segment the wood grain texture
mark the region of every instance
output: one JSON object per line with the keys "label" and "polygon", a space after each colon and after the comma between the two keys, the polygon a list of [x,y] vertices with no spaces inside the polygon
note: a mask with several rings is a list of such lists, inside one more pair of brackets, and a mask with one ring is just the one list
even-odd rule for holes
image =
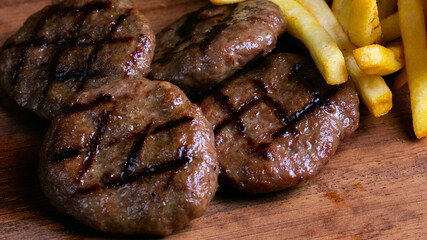
{"label": "wood grain texture", "polygon": [[[167,238],[170,239],[349,239],[421,239],[427,235],[427,139],[416,140],[412,130],[408,91],[406,87],[394,93],[394,109],[383,118],[375,118],[370,115],[365,107],[361,107],[361,126],[354,135],[344,141],[335,155],[319,175],[293,188],[279,192],[254,196],[246,196],[222,191],[218,192],[204,216],[193,221],[189,227]],[[112,237],[101,232],[93,230],[70,217],[56,211],[43,195],[37,174],[38,152],[49,123],[21,109],[4,94],[0,94],[0,239],[103,239]],[[207,0],[135,0],[136,5],[149,19],[156,32],[184,14],[206,4]],[[29,15],[56,0],[0,0],[0,43],[18,29]],[[116,238],[133,238],[122,236],[112,236]]]}

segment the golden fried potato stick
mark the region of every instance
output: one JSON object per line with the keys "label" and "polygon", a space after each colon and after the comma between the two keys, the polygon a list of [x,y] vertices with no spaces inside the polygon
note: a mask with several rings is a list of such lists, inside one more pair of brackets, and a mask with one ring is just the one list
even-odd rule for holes
{"label": "golden fried potato stick", "polygon": [[397,7],[397,0],[377,0],[378,14],[380,20],[384,19],[396,11]]}
{"label": "golden fried potato stick", "polygon": [[318,69],[328,84],[333,85],[341,84],[347,81],[348,77],[344,56],[335,42],[331,37],[319,23],[316,18],[295,0],[270,0],[277,4],[281,9],[287,21],[287,31],[293,36],[303,42],[308,49]]}
{"label": "golden fried potato stick", "polygon": [[351,6],[348,29],[348,33],[351,40],[356,46],[360,47],[376,43],[381,43],[382,39],[382,34],[381,27],[378,15],[378,11],[376,3],[376,0],[353,0]]}
{"label": "golden fried potato stick", "polygon": [[406,68],[403,68],[399,74],[395,77],[392,88],[393,90],[397,90],[405,85],[408,81],[408,77],[407,73]]}
{"label": "golden fried potato stick", "polygon": [[401,34],[400,29],[399,18],[399,14],[400,13],[396,12],[395,13],[387,17],[381,21],[381,26],[382,30],[383,38],[385,42],[389,42],[396,39],[400,37]]}
{"label": "golden fried potato stick", "polygon": [[217,5],[232,4],[242,2],[246,0],[210,0],[211,3]]}
{"label": "golden fried potato stick", "polygon": [[343,28],[344,28],[345,32],[348,32],[348,25],[352,0],[333,0],[332,6],[331,7],[334,14]]}
{"label": "golden fried potato stick", "polygon": [[424,138],[427,134],[427,66],[427,40],[425,20],[421,0],[398,0],[399,17],[402,39],[405,53],[406,69],[408,76],[408,82],[410,93],[411,105],[414,131],[417,138]]}
{"label": "golden fried potato stick", "polygon": [[340,25],[327,4],[322,0],[299,0],[301,4],[309,10],[335,41],[342,51],[343,51],[350,79],[354,82],[361,99],[373,115],[377,117],[387,114],[392,107],[392,93],[382,77],[365,74],[358,66],[353,56],[352,52],[356,47],[350,42],[349,38]]}
{"label": "golden fried potato stick", "polygon": [[375,75],[382,76],[391,74],[396,72],[400,70],[404,66],[403,45],[396,45],[389,48],[376,44],[372,44],[353,50],[353,55],[358,65],[363,72],[370,75]]}

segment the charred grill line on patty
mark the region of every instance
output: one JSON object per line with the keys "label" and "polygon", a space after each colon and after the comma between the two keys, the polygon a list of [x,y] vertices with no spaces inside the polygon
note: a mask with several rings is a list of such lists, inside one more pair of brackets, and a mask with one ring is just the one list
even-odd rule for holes
{"label": "charred grill line on patty", "polygon": [[176,158],[144,168],[138,172],[133,174],[122,172],[119,178],[113,178],[110,173],[106,172],[103,178],[103,186],[95,185],[88,188],[78,188],[74,194],[86,195],[91,194],[102,189],[106,189],[123,186],[139,180],[143,178],[149,177],[160,174],[167,171],[171,171],[170,176],[165,186],[165,190],[169,187],[177,171],[182,167],[191,162],[192,157],[188,155],[187,147],[182,146],[179,150]]}
{"label": "charred grill line on patty", "polygon": [[94,108],[100,105],[101,105],[112,102],[113,98],[114,97],[108,94],[100,94],[95,100],[88,104],[75,104],[67,106],[64,109],[64,114],[70,114],[78,112],[86,111]]}
{"label": "charred grill line on patty", "polygon": [[80,166],[81,166],[79,170],[78,171],[78,176],[76,179],[76,183],[80,182],[85,173],[88,171],[96,157],[97,153],[99,150],[99,145],[102,139],[102,137],[105,132],[109,122],[112,115],[112,111],[108,110],[103,110],[97,121],[97,128],[90,142],[87,155],[83,161]]}
{"label": "charred grill line on patty", "polygon": [[[49,44],[60,45],[62,46],[66,44],[77,44],[78,38],[77,40],[78,33],[79,33],[85,19],[90,12],[100,10],[105,10],[110,6],[105,2],[97,2],[93,3],[90,3],[80,8],[67,7],[65,8],[60,8],[60,5],[54,5],[49,8],[40,18],[35,27],[31,37],[30,36],[30,41],[19,43],[10,42],[5,44],[3,50],[14,46],[18,47],[22,49],[21,54],[19,58],[18,64],[14,67],[13,81],[10,87],[13,91],[14,90],[20,78],[22,68],[26,61],[25,54],[31,46],[41,46]],[[38,30],[42,28],[47,22],[50,18],[54,16],[56,13],[58,16],[70,14],[78,14],[74,21],[78,23],[75,32],[75,36],[74,36],[67,40],[60,39],[56,41],[50,42],[50,43],[44,39],[37,38]],[[55,59],[59,59],[59,54],[63,53],[58,49],[51,61],[51,65],[50,69],[51,73],[49,75],[56,78],[56,74],[52,73],[56,70]]]}
{"label": "charred grill line on patty", "polygon": [[[171,120],[163,124],[153,128],[150,123],[140,132],[129,134],[123,138],[127,140],[131,139],[135,139],[133,146],[129,153],[126,161],[123,165],[123,169],[118,178],[114,178],[108,177],[108,173],[105,173],[104,182],[104,188],[118,187],[144,177],[155,175],[163,172],[172,170],[169,182],[173,181],[174,172],[191,160],[188,155],[186,146],[182,146],[178,153],[178,157],[170,161],[160,163],[154,166],[148,167],[140,172],[135,174],[131,174],[129,169],[136,160],[138,154],[142,148],[146,138],[151,134],[157,134],[161,132],[169,131],[174,128],[190,122],[195,119],[191,117],[185,116],[176,120]],[[95,160],[102,137],[108,125],[109,120],[115,112],[111,110],[104,109],[98,118],[97,125],[97,129],[87,149],[71,147],[67,147],[59,152],[54,152],[47,162],[54,163],[74,157],[78,155],[82,152],[87,152],[87,155],[81,165],[81,167],[78,171],[78,177],[75,179],[77,184],[86,172],[90,169],[92,162]],[[113,103],[114,107],[113,97],[110,95],[100,94],[95,100],[85,105],[79,104],[71,105],[65,108],[64,114],[66,115],[90,110],[105,104]],[[78,188],[75,193],[82,194],[89,194],[102,188],[98,184],[87,188]],[[115,143],[106,144],[110,147]]]}
{"label": "charred grill line on patty", "polygon": [[19,105],[30,110],[47,119],[51,119],[60,112],[75,93],[91,88],[95,88],[121,78],[129,79],[138,76],[144,76],[148,73],[154,51],[154,34],[149,27],[147,19],[133,8],[130,0],[70,0],[48,6],[30,17],[25,23],[2,47],[0,53],[0,84]]}
{"label": "charred grill line on patty", "polygon": [[[303,82],[306,87],[312,92],[314,97],[311,103],[304,107],[301,111],[297,112],[293,115],[289,115],[283,108],[281,104],[272,99],[268,94],[268,90],[263,82],[258,80],[251,80],[252,83],[260,96],[256,96],[252,99],[240,105],[238,109],[234,109],[229,99],[229,97],[221,93],[222,88],[212,94],[213,97],[226,113],[229,116],[220,123],[213,126],[215,135],[217,135],[226,125],[231,124],[237,129],[241,137],[245,139],[250,147],[250,152],[257,154],[265,158],[266,157],[262,150],[268,147],[272,143],[258,143],[246,134],[246,127],[240,118],[255,105],[261,103],[263,103],[270,107],[283,126],[272,133],[274,140],[287,132],[289,132],[296,136],[299,135],[294,126],[308,114],[327,102],[338,91],[339,87],[335,86],[331,87],[329,91],[314,91],[313,81],[306,75]],[[295,64],[288,76],[289,79],[295,76],[301,77],[304,68],[299,64]]]}

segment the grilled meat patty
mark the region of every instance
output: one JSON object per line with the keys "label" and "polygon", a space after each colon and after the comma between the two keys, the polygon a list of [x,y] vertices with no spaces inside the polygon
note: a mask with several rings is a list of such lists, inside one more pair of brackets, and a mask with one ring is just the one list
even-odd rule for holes
{"label": "grilled meat patty", "polygon": [[41,150],[39,174],[45,194],[56,208],[95,228],[111,233],[168,235],[173,231],[183,228],[191,220],[202,215],[216,191],[218,172],[212,127],[197,106],[191,103],[179,88],[167,82],[143,80],[128,80],[83,92],[75,96],[62,114],[55,118],[47,134]]}
{"label": "grilled meat patty", "polygon": [[231,76],[235,71],[240,69],[249,62],[258,57],[265,55],[274,48],[279,34],[285,30],[285,19],[279,7],[270,1],[264,0],[250,0],[238,4],[206,7],[183,17],[157,34],[157,44],[150,74],[150,78],[169,81],[177,85],[188,94],[194,94],[212,87],[223,80]]}
{"label": "grilled meat patty", "polygon": [[51,119],[56,115],[75,93],[88,88],[97,87],[122,78],[141,77],[148,73],[154,52],[155,37],[145,17],[133,8],[130,0],[67,0],[58,4],[48,6],[30,17],[21,29],[4,43],[0,52],[0,84],[15,100],[19,105],[36,113],[43,118]]}
{"label": "grilled meat patty", "polygon": [[335,152],[341,140],[355,131],[359,124],[358,97],[351,82],[340,86],[327,86],[312,61],[306,58],[291,54],[277,54],[267,58],[264,64],[232,77],[229,81],[205,98],[200,105],[205,115],[212,124],[214,128],[216,147],[220,169],[220,182],[238,190],[249,193],[259,193],[280,190],[295,185],[303,179],[315,175]]}

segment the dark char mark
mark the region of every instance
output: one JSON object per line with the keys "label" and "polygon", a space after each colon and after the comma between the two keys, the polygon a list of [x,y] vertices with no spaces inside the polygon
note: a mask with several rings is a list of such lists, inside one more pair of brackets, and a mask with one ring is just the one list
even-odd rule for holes
{"label": "dark char mark", "polygon": [[[150,134],[155,134],[164,131],[169,131],[174,128],[186,123],[190,122],[194,120],[194,118],[188,117],[183,117],[183,118],[176,120],[171,121],[159,126],[157,126],[154,130],[150,130]],[[107,144],[110,148],[121,141],[138,138],[137,137],[140,132],[136,132],[138,133],[130,133],[126,134],[120,138],[118,139],[116,138]]]}
{"label": "dark char mark", "polygon": [[92,109],[102,104],[104,104],[109,103],[113,101],[113,97],[114,96],[110,95],[99,94],[97,98],[95,100],[88,104],[76,104],[68,106],[64,109],[64,114],[71,114],[79,112],[87,111]]}
{"label": "dark char mark", "polygon": [[97,127],[96,131],[91,140],[88,150],[88,154],[86,158],[84,160],[81,165],[81,167],[78,172],[78,176],[76,179],[77,182],[79,182],[81,178],[87,171],[91,166],[99,150],[99,145],[101,141],[103,134],[104,134],[112,114],[112,112],[111,111],[103,110],[103,111],[100,116],[97,123]]}
{"label": "dark char mark", "polygon": [[[192,162],[192,157],[189,156],[188,151],[186,146],[182,146],[178,152],[178,157],[174,159],[155,164],[151,166],[143,168],[139,171],[124,178],[120,178],[116,180],[111,179],[107,180],[104,184],[104,188],[109,188],[122,186],[136,181],[142,178],[157,175],[167,171],[172,171],[178,169],[182,167],[186,164]],[[171,183],[166,183],[169,184]]]}
{"label": "dark char mark", "polygon": [[255,141],[246,135],[246,128],[241,119],[242,115],[247,111],[251,109],[251,107],[260,102],[264,103],[272,109],[275,115],[280,121],[282,123],[282,127],[273,132],[273,138],[276,139],[287,132],[290,132],[296,135],[295,125],[313,111],[327,102],[340,88],[336,86],[326,86],[324,90],[317,90],[322,86],[317,86],[309,76],[297,72],[305,71],[301,65],[295,65],[287,77],[291,78],[295,77],[305,85],[309,92],[311,92],[314,96],[313,101],[297,113],[291,117],[283,108],[280,103],[276,102],[269,96],[265,83],[259,80],[252,80],[255,88],[260,96],[256,96],[251,100],[241,106],[238,111],[234,110],[229,98],[221,93],[221,88],[212,94],[216,101],[226,113],[228,117],[222,122],[214,127],[214,134],[217,135],[222,129],[222,128],[231,123],[238,131],[241,137],[242,137],[248,142],[250,153],[255,153],[264,159],[267,158],[266,151],[271,144],[272,143],[255,143]]}
{"label": "dark char mark", "polygon": [[139,57],[144,53],[144,49],[148,42],[148,38],[145,36],[141,34],[138,38],[138,44],[136,48],[132,54],[130,56],[130,60],[126,62],[126,64],[124,68],[126,70],[125,73],[125,77],[128,77],[129,75],[129,71],[127,70],[131,69],[131,66],[133,66],[137,64],[138,57]]}
{"label": "dark char mark", "polygon": [[147,133],[150,128],[151,124],[148,124],[143,130],[136,135],[136,140],[131,150],[128,155],[127,160],[124,165],[122,172],[119,177],[123,179],[128,177],[130,172],[130,168],[136,160],[138,156],[138,154],[141,150],[145,141],[147,134]]}
{"label": "dark char mark", "polygon": [[[168,131],[183,124],[193,121],[195,118],[187,117],[183,117],[183,118],[165,123],[151,130],[151,124],[148,124],[143,130],[132,136],[136,139],[129,153],[120,175],[118,178],[113,178],[110,173],[104,173],[102,181],[104,185],[103,188],[107,188],[118,187],[136,181],[141,178],[160,174],[166,171],[172,171],[168,181],[167,180],[166,188],[170,186],[178,170],[193,159],[189,156],[187,147],[183,146],[178,150],[178,157],[172,160],[156,164],[150,167],[145,168],[136,173],[131,174],[131,167],[137,159],[139,153],[143,147],[146,139],[149,134],[155,134],[164,131]],[[77,189],[76,193],[85,195],[103,189],[98,185],[91,186],[93,187]]]}
{"label": "dark char mark", "polygon": [[[112,178],[110,173],[106,173],[103,177],[103,188],[107,189],[117,187],[123,186],[137,181],[142,178],[150,177],[161,174],[167,171],[172,171],[170,176],[165,186],[166,190],[172,183],[174,177],[179,169],[183,168],[187,164],[188,164],[192,161],[192,157],[188,155],[188,150],[186,146],[182,146],[178,152],[178,157],[174,159],[155,164],[151,166],[143,168],[138,172],[129,175],[125,177],[120,177],[116,179]],[[75,194],[87,195],[102,189],[98,184],[96,184],[88,188],[81,188],[77,189]]]}
{"label": "dark char mark", "polygon": [[[54,55],[50,60],[49,67],[49,79],[57,79],[56,70],[58,66],[59,62],[59,59],[61,55],[64,51],[66,47],[66,42],[69,42],[67,41],[62,41],[58,43],[58,48],[56,48]],[[69,41],[72,41],[77,42],[78,36],[85,20],[87,16],[88,12],[81,12],[76,14],[78,15],[75,17],[73,27],[74,25],[74,36],[70,39],[73,39]],[[49,90],[50,90],[53,82],[48,80],[45,87],[44,87],[40,102],[44,103]]]}
{"label": "dark char mark", "polygon": [[213,26],[210,31],[206,34],[205,38],[201,41],[200,45],[200,49],[203,53],[207,49],[209,45],[213,42],[220,33],[226,29],[229,25],[228,21],[230,21],[237,6],[237,4],[232,4],[234,5],[229,6],[228,12],[226,12],[224,19],[220,20],[218,24]]}
{"label": "dark char mark", "polygon": [[229,25],[225,23],[221,23],[223,24],[216,25],[206,34],[205,38],[201,41],[200,46],[200,50],[204,53],[207,48],[220,33],[229,26]]}
{"label": "dark char mark", "polygon": [[275,101],[269,96],[268,95],[267,89],[264,82],[263,82],[259,80],[253,80],[254,86],[258,93],[262,96],[261,98],[263,102],[271,108],[276,116],[281,122],[284,128],[288,129],[286,130],[294,131],[290,123],[290,118],[286,110],[284,110],[280,103],[279,103]]}
{"label": "dark char mark", "polygon": [[81,12],[89,12],[97,10],[103,10],[109,7],[106,2],[94,2],[86,5],[80,8],[76,8],[70,7],[64,8],[59,4],[54,5],[50,7],[45,10],[43,10],[36,24],[28,42],[20,43],[10,42],[4,45],[2,49],[9,48],[13,46],[19,47],[21,50],[18,62],[14,68],[12,77],[12,81],[9,88],[13,91],[16,87],[20,79],[21,73],[24,65],[26,61],[26,53],[31,46],[39,46],[46,45],[47,41],[43,39],[37,39],[38,32],[47,22],[50,18],[56,14],[60,16],[68,14],[75,14]]}
{"label": "dark char mark", "polygon": [[195,27],[199,21],[199,14],[201,13],[202,9],[200,9],[196,11],[189,14],[188,15],[185,21],[180,27],[177,31],[177,34],[182,38],[187,38],[193,31]]}
{"label": "dark char mark", "polygon": [[[243,112],[238,113],[238,111],[234,110],[229,97],[225,95],[219,90],[215,92],[214,91],[213,96],[217,102],[226,113],[228,117],[228,119],[222,123],[216,126],[214,126],[214,133],[217,134],[224,126],[230,122],[235,126],[241,136],[242,137],[246,138],[246,128],[242,122],[241,119],[241,113]],[[253,102],[257,102],[258,99],[254,99]]]}
{"label": "dark char mark", "polygon": [[182,124],[184,124],[190,122],[194,120],[194,118],[185,116],[177,120],[170,121],[164,124],[157,127],[153,130],[153,134],[160,133],[158,132],[165,131],[169,131],[169,130],[174,128]]}
{"label": "dark char mark", "polygon": [[84,73],[82,77],[79,82],[79,85],[77,91],[79,91],[83,90],[83,88],[88,78],[88,75],[91,70],[92,65],[95,61],[98,53],[103,47],[103,45],[107,43],[111,40],[113,35],[117,30],[120,24],[125,21],[128,16],[129,16],[132,9],[129,9],[126,14],[123,14],[118,17],[116,21],[111,23],[109,27],[109,31],[104,40],[97,44],[92,51],[88,57],[86,61],[86,63]]}
{"label": "dark char mark", "polygon": [[80,148],[70,147],[69,146],[64,148],[58,152],[56,152],[50,157],[49,157],[47,161],[50,163],[54,163],[62,161],[62,160],[74,157],[80,154],[81,150]]}

